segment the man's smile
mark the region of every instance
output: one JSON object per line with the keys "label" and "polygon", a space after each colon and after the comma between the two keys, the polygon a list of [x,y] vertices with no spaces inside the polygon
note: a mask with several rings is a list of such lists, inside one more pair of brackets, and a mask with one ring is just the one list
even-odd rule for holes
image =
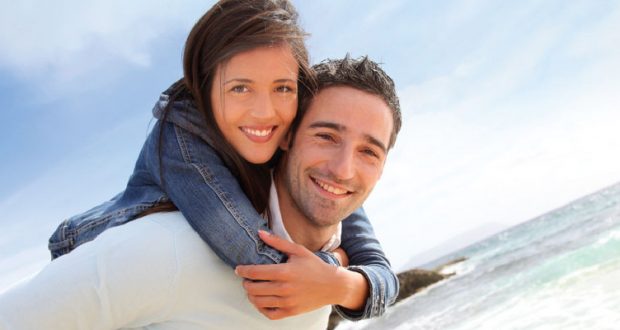
{"label": "man's smile", "polygon": [[331,197],[342,198],[350,195],[354,192],[348,190],[344,187],[338,186],[332,183],[329,183],[323,180],[310,176],[310,179],[321,192],[327,194]]}

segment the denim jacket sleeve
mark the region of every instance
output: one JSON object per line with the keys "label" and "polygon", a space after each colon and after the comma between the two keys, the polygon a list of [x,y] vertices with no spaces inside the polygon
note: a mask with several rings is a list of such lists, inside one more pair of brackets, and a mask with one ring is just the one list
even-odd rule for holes
{"label": "denim jacket sleeve", "polygon": [[347,269],[360,273],[366,278],[369,285],[369,295],[363,309],[359,311],[353,311],[339,306],[335,306],[336,311],[345,318],[351,320],[359,320],[382,315],[387,307],[395,302],[399,289],[399,281],[382,249],[380,244],[375,236],[374,231],[363,209],[359,208],[342,222],[342,229],[341,246],[348,255],[350,265]]}

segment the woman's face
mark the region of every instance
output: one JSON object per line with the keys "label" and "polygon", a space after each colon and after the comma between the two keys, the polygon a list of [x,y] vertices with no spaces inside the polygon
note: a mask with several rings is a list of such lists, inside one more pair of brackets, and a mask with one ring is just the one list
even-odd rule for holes
{"label": "woman's face", "polygon": [[267,162],[273,155],[288,129],[297,111],[297,90],[298,64],[291,51],[290,46],[276,46],[272,47],[262,47],[237,54],[224,64],[220,64],[216,70],[210,97],[216,123],[226,139],[242,157],[251,163],[258,164]]}

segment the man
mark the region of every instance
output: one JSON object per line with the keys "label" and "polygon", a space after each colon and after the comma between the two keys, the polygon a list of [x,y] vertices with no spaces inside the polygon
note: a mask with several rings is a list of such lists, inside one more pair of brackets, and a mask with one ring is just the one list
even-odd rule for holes
{"label": "man", "polygon": [[[159,329],[228,328],[325,328],[331,304],[354,310],[363,307],[369,290],[381,290],[370,286],[365,273],[325,264],[311,252],[330,244],[337,237],[340,221],[360,207],[380,177],[389,148],[393,146],[400,124],[398,104],[391,81],[377,65],[366,59],[347,59],[327,62],[318,66],[320,89],[314,98],[306,98],[300,110],[306,112],[291,131],[288,142],[282,145],[285,152],[275,171],[270,198],[271,226],[275,232],[288,237],[297,244],[261,232],[261,239],[290,256],[286,264],[258,266],[239,266],[235,273],[244,278],[264,281],[242,281],[203,242],[178,212],[153,214],[105,232],[99,238],[51,264],[29,282],[0,296],[0,327],[33,328],[99,328],[146,327]],[[299,311],[291,302],[292,290],[287,284],[290,278],[306,282],[305,288],[317,288],[301,296],[315,304]],[[270,321],[261,316],[248,302],[243,288],[247,289],[247,296],[260,312],[277,321]],[[25,317],[23,306],[32,306]],[[308,312],[294,317],[286,316]]]}
{"label": "man", "polygon": [[[301,117],[301,123],[296,123],[292,129],[290,139],[282,148],[286,152],[275,171],[275,185],[278,191],[279,207],[292,240],[312,251],[318,250],[337,229],[339,223],[362,204],[381,175],[388,151],[393,145],[400,126],[398,103],[390,81],[380,74],[378,66],[366,59],[355,61],[347,57],[343,60],[324,63],[316,67],[319,83],[319,93],[301,106],[301,110],[306,112]],[[286,248],[283,242],[275,249],[294,254],[287,264],[247,266],[237,267],[237,274],[255,280],[265,280],[270,282],[244,282],[250,299],[269,318],[280,318],[287,315],[286,309],[296,309],[295,302],[290,300],[290,296],[303,297],[318,307],[328,304],[347,306],[341,303],[333,303],[338,294],[319,290],[309,294],[297,294],[282,288],[279,280],[284,272],[288,278],[321,278],[316,273],[312,275],[307,270],[324,270],[323,265],[300,267],[289,266],[301,252],[297,249]],[[361,307],[368,283],[357,273],[343,273],[357,279],[357,287],[341,287],[346,293],[358,293],[349,306]],[[262,237],[268,243],[274,239]],[[330,289],[327,284],[323,288]]]}

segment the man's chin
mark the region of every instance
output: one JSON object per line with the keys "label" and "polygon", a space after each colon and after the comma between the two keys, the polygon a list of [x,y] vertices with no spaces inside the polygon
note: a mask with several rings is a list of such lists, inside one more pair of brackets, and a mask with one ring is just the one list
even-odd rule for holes
{"label": "man's chin", "polygon": [[312,224],[314,226],[318,228],[324,228],[331,227],[336,225],[346,218],[349,214],[345,215],[339,212],[336,214],[332,213],[328,214],[322,212],[311,217],[308,217]]}

